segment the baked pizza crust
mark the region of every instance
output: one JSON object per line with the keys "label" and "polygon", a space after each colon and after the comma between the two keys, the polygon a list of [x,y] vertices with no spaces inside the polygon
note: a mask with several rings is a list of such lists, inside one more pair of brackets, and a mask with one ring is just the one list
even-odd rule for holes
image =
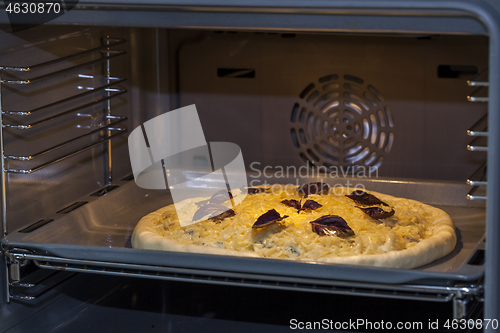
{"label": "baked pizza crust", "polygon": [[[421,240],[413,246],[406,249],[377,254],[367,254],[347,256],[328,255],[314,260],[297,258],[279,258],[283,260],[288,260],[351,265],[407,269],[415,268],[432,262],[449,254],[455,247],[457,241],[454,224],[449,215],[440,209],[414,200],[399,198],[372,191],[367,191],[383,201],[392,201],[405,200],[417,205],[423,212],[433,215],[432,230],[432,236]],[[133,248],[139,249],[208,254],[264,258],[255,252],[247,251],[240,251],[210,246],[187,244],[160,235],[156,230],[155,226],[171,213],[175,213],[175,208],[173,204],[162,208],[143,217],[138,223],[132,235],[131,241]],[[187,199],[195,201],[195,199]]]}

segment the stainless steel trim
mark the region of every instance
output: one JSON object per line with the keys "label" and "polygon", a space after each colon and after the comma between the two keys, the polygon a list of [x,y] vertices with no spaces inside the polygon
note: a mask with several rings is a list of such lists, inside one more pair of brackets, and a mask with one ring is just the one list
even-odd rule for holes
{"label": "stainless steel trim", "polygon": [[51,107],[70,101],[86,96],[91,95],[97,92],[108,89],[117,84],[124,83],[127,79],[123,78],[109,77],[108,80],[118,80],[102,86],[101,86],[67,98],[45,105],[31,110],[23,111],[2,111],[2,114],[6,114],[20,116],[28,116],[33,114],[36,112],[41,111],[47,108]]}
{"label": "stainless steel trim", "polygon": [[[6,181],[5,162],[3,158],[0,158],[0,169],[1,197],[1,208],[2,230],[2,237],[6,237],[7,233],[6,204]],[[11,299],[9,284],[9,271],[6,257],[4,257],[4,260],[0,260],[0,264],[3,261],[5,273],[5,277],[6,303],[10,303]],[[3,108],[2,91],[3,87],[1,83],[1,73],[0,76],[0,124],[3,122],[2,106]],[[4,149],[3,128],[0,126],[0,151],[3,157]]]}
{"label": "stainless steel trim", "polygon": [[111,99],[121,95],[127,92],[127,90],[106,88],[104,91],[108,91],[116,92],[115,94],[111,95],[95,100],[94,101],[80,106],[69,110],[64,111],[53,116],[48,117],[40,120],[36,122],[29,124],[14,125],[12,124],[2,124],[2,127],[9,128],[25,130],[30,129],[34,127],[42,124],[56,119],[70,113],[90,107],[100,103]]}
{"label": "stainless steel trim", "polygon": [[10,281],[14,283],[16,283],[20,281],[21,279],[20,266],[19,262],[15,261],[17,262],[11,262],[9,272],[10,270]]}
{"label": "stainless steel trim", "polygon": [[4,266],[5,272],[5,285],[4,285],[6,292],[6,297],[5,301],[8,303],[10,303],[11,297],[9,283],[9,272],[8,267],[7,260],[3,260],[5,267]]}
{"label": "stainless steel trim", "polygon": [[486,176],[486,171],[485,174],[478,180],[467,179],[467,184],[473,186],[485,186],[487,185]]}
{"label": "stainless steel trim", "polygon": [[469,185],[476,186],[483,186],[487,185],[486,176],[486,169],[487,165],[485,161],[467,180],[467,184]]}
{"label": "stainless steel trim", "polygon": [[127,131],[127,129],[123,128],[108,128],[109,131],[117,131],[117,133],[102,138],[95,142],[85,146],[77,150],[58,158],[45,163],[33,168],[29,169],[7,169],[4,171],[8,173],[29,174],[35,172],[48,166],[70,157],[101,143],[102,143]]}
{"label": "stainless steel trim", "polygon": [[487,196],[479,195],[475,195],[475,192],[481,187],[477,186],[474,186],[468,193],[466,196],[467,199],[470,200],[487,200]]}
{"label": "stainless steel trim", "polygon": [[486,152],[488,151],[488,147],[482,146],[476,146],[477,142],[479,138],[476,138],[470,142],[467,146],[467,150],[477,152]]}
{"label": "stainless steel trim", "polygon": [[[50,273],[40,280],[35,284],[31,283],[10,283],[8,286],[18,288],[27,288],[19,294],[19,290],[10,290],[9,299],[15,299],[29,301],[34,300],[50,291],[55,287],[59,285],[63,282],[74,276],[76,273],[72,272],[52,271],[45,270],[42,272],[48,272]],[[30,290],[29,288],[33,288],[34,286],[34,290]]]}
{"label": "stainless steel trim", "polygon": [[487,114],[484,116],[474,124],[471,128],[467,130],[467,135],[470,136],[475,136],[475,137],[479,136],[483,136],[487,137],[488,135],[487,128],[488,120],[488,116]]}
{"label": "stainless steel trim", "polygon": [[[488,114],[486,114],[467,130],[467,136],[477,137],[466,146],[469,151],[480,152],[488,152],[488,147],[482,146],[476,146],[476,144],[481,137],[488,137]],[[485,161],[467,180],[467,184],[474,186],[465,197],[469,200],[487,200],[487,195],[477,195],[475,194],[478,190],[480,186],[485,186],[488,184],[486,177],[487,164]],[[477,87],[467,98],[468,101],[473,102],[489,102],[489,97],[479,97],[475,95],[480,93],[482,89],[489,87],[489,82],[487,79],[477,80],[481,77],[488,73],[488,67],[466,82],[468,85]],[[458,301],[454,303],[454,308],[460,307],[460,302]]]}
{"label": "stainless steel trim", "polygon": [[467,80],[467,84],[470,86],[484,87],[488,87],[489,85],[489,81],[487,80],[477,80],[483,75],[488,73],[489,68],[487,68],[485,69],[474,76],[471,79]]}
{"label": "stainless steel trim", "polygon": [[489,86],[489,82],[487,81],[474,81],[468,80],[467,82],[469,86],[478,86],[487,87]]}
{"label": "stainless steel trim", "polygon": [[486,87],[484,86],[479,86],[479,87],[472,92],[472,93],[467,96],[467,100],[471,102],[487,102],[489,101],[489,97],[482,97],[476,96]]}
{"label": "stainless steel trim", "polygon": [[468,98],[467,96],[468,101],[473,102],[488,102],[489,100],[489,98],[487,97],[477,97],[469,95]]}
{"label": "stainless steel trim", "polygon": [[14,287],[30,288],[36,286],[36,284],[28,283],[11,283],[13,282],[9,283],[9,286]]}
{"label": "stainless steel trim", "polygon": [[[105,147],[105,156],[107,167],[107,171],[105,168],[104,180],[105,184],[110,185],[112,182],[112,144],[110,139]],[[111,102],[109,98],[106,104],[105,116],[104,119],[108,125],[110,122],[109,116],[111,116]],[[106,81],[109,85],[111,76],[110,68],[111,64],[109,58],[106,62],[105,74]],[[107,50],[109,50],[110,40],[113,39],[106,35],[105,44],[109,46]],[[106,90],[106,96],[111,96],[111,92]],[[108,136],[112,134],[108,131]],[[109,53],[106,54],[109,56]]]}
{"label": "stainless steel trim", "polygon": [[[4,159],[0,157],[0,164],[1,172],[0,170],[1,177],[0,181],[1,185],[1,207],[2,229],[2,236],[7,236],[6,200],[6,182],[5,163]],[[3,107],[2,91],[3,87],[1,83],[1,74],[0,76],[0,124],[4,123],[3,122],[3,113],[1,112]],[[4,145],[3,130],[2,126],[0,126],[0,153],[4,156]]]}
{"label": "stainless steel trim", "polygon": [[18,295],[9,295],[10,300],[11,299],[18,300],[29,301],[34,300],[37,298],[32,296]]}
{"label": "stainless steel trim", "polygon": [[[108,129],[112,126],[124,121],[127,120],[127,117],[117,116],[111,116],[111,115],[107,117],[108,121],[106,125],[99,127],[95,129],[77,137],[71,139],[59,144],[49,148],[27,156],[18,156],[8,155],[3,157],[8,160],[28,161],[43,155],[50,152],[74,142],[88,136],[99,132],[105,129]],[[110,119],[115,119],[117,120],[109,123]],[[108,130],[108,135],[110,134]]]}

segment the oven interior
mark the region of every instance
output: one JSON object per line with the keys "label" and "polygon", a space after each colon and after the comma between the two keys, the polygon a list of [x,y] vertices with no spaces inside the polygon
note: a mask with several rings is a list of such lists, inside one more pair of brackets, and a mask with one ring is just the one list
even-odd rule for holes
{"label": "oven interior", "polygon": [[[331,297],[364,300],[370,293],[381,299],[417,300],[441,305],[458,318],[471,316],[482,291],[481,282],[484,272],[485,195],[487,104],[488,37],[479,35],[350,33],[95,27],[43,25],[14,34],[2,31],[2,49],[0,53],[5,195],[2,278],[3,297],[18,306],[59,292],[71,298],[82,299],[66,291],[71,283],[89,285],[100,275],[70,273],[75,272],[115,275],[118,282],[140,289],[145,288],[132,278],[144,277],[160,289],[172,284],[200,288],[208,282],[239,295],[252,287],[278,295],[282,288],[307,299],[314,288]],[[127,137],[133,129],[163,113],[192,104],[196,105],[207,142],[233,142],[241,147],[250,184],[304,182],[323,179],[332,184],[359,183],[371,189],[418,200],[442,207],[453,217],[459,231],[459,247],[442,261],[409,272],[352,267],[303,267],[299,264],[254,263],[250,260],[196,255],[152,253],[130,249],[130,235],[140,217],[172,202],[167,191],[139,189],[132,179]],[[98,279],[109,285],[113,281],[107,276]]]}

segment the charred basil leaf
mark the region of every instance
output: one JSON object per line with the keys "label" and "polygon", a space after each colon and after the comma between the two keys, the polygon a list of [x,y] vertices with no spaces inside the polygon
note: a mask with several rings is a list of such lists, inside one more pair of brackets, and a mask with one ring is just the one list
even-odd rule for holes
{"label": "charred basil leaf", "polygon": [[321,182],[317,182],[315,183],[311,183],[300,186],[297,190],[300,194],[306,197],[307,196],[311,194],[327,194],[329,190],[330,186],[328,184]]}
{"label": "charred basil leaf", "polygon": [[228,210],[229,210],[229,208],[220,204],[215,203],[211,203],[203,206],[196,211],[193,217],[193,221],[199,220],[203,217],[207,215],[211,215],[206,219],[208,219],[223,213]]}
{"label": "charred basil leaf", "polygon": [[282,220],[288,217],[289,216],[285,215],[281,218],[280,214],[274,209],[268,211],[259,217],[252,227],[253,228],[260,228],[265,227]]}
{"label": "charred basil leaf", "polygon": [[386,219],[394,215],[396,213],[395,212],[392,208],[390,212],[385,211],[382,209],[378,207],[374,207],[364,208],[356,206],[358,208],[364,212],[366,214],[375,219]]}
{"label": "charred basil leaf", "polygon": [[390,206],[379,199],[376,197],[361,190],[355,190],[357,191],[353,191],[350,195],[346,195],[346,198],[347,197],[359,204],[366,205],[378,205],[380,204],[386,206]]}
{"label": "charred basil leaf", "polygon": [[252,195],[262,193],[268,193],[268,189],[267,188],[253,187],[255,188],[248,187],[247,190],[248,194]]}
{"label": "charred basil leaf", "polygon": [[301,203],[299,201],[292,199],[290,200],[285,200],[281,201],[281,203],[288,206],[296,209],[299,210],[301,209]]}
{"label": "charred basil leaf", "polygon": [[319,208],[323,206],[317,202],[313,200],[307,200],[303,205],[302,203],[296,200],[293,199],[289,200],[284,200],[280,202],[290,207],[297,209],[298,213],[302,210],[314,210]]}
{"label": "charred basil leaf", "polygon": [[210,219],[218,223],[219,223],[226,218],[231,217],[236,215],[234,211],[235,210],[230,209],[218,215],[211,217]]}
{"label": "charred basil leaf", "polygon": [[313,200],[307,200],[302,206],[301,210],[315,210],[323,206],[317,202]]}
{"label": "charred basil leaf", "polygon": [[310,222],[312,226],[312,230],[319,235],[325,235],[342,237],[346,237],[354,235],[354,231],[350,228],[346,222],[342,217],[335,215],[325,215],[315,220]]}

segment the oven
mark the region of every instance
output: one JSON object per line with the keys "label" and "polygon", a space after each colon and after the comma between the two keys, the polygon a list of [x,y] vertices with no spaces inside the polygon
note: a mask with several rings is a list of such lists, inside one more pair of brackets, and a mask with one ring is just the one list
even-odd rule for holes
{"label": "oven", "polygon": [[[315,1],[301,2],[209,1],[190,2],[160,1],[140,2],[80,1],[62,15],[44,24],[29,27],[11,26],[4,12],[0,42],[2,186],[2,229],[0,328],[4,332],[51,331],[227,331],[287,331],[306,328],[367,331],[398,329],[450,331],[494,331],[498,326],[500,307],[499,272],[500,210],[499,170],[500,158],[500,100],[500,5],[492,1]],[[144,123],[170,111],[195,104],[206,142],[231,142],[240,146],[249,184],[301,184],[321,180],[333,185],[362,185],[368,189],[417,200],[443,208],[455,222],[459,242],[452,253],[430,264],[411,270],[377,268],[132,249],[130,237],[140,217],[172,203],[172,193],[165,189],[141,188],[134,182],[128,144],[129,134]]]}

